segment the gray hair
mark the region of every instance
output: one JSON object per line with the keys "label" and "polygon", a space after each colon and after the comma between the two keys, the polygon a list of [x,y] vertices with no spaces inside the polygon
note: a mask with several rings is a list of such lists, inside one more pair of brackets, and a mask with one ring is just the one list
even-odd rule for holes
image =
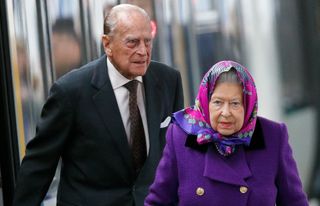
{"label": "gray hair", "polygon": [[242,85],[242,83],[239,78],[237,74],[237,72],[235,68],[231,68],[230,70],[222,73],[220,75],[216,81],[216,85],[218,85],[218,84],[227,82],[228,83],[236,83]]}
{"label": "gray hair", "polygon": [[104,23],[104,34],[108,35],[112,35],[114,31],[119,20],[120,19],[123,17],[125,17],[129,16],[131,12],[139,13],[144,16],[150,21],[150,17],[149,16],[145,10],[135,5],[129,4],[120,4],[115,6],[110,10],[110,12],[105,16]]}

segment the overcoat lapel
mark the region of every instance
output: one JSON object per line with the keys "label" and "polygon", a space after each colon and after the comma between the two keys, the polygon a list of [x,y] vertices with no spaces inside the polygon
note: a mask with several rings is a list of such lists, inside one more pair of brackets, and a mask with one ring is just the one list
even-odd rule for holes
{"label": "overcoat lapel", "polygon": [[247,186],[245,179],[246,179],[252,176],[252,174],[248,166],[245,154],[243,147],[239,147],[236,155],[232,155],[229,157],[224,157],[219,154],[214,150],[216,149],[212,146],[207,148],[208,150],[205,155],[205,161],[204,176],[205,176],[214,180],[230,184]]}
{"label": "overcoat lapel", "polygon": [[95,72],[92,79],[92,85],[98,89],[97,93],[93,97],[93,101],[104,123],[111,135],[110,135],[113,139],[115,143],[115,147],[119,147],[118,148],[124,160],[130,169],[132,169],[131,165],[130,150],[125,131],[116,99],[107,71],[106,57],[105,55],[99,59]]}
{"label": "overcoat lapel", "polygon": [[145,89],[146,103],[146,111],[148,126],[150,145],[149,155],[147,161],[153,161],[153,154],[160,154],[161,152],[156,150],[160,149],[159,144],[159,137],[161,117],[161,106],[159,98],[161,98],[161,87],[157,76],[152,70],[152,68],[148,68],[148,70],[147,74],[143,77]]}

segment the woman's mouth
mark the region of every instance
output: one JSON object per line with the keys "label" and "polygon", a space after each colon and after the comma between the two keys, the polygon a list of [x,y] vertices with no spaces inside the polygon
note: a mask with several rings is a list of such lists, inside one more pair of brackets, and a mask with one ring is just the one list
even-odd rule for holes
{"label": "woman's mouth", "polygon": [[221,128],[228,129],[232,127],[232,123],[230,122],[219,122],[219,124]]}

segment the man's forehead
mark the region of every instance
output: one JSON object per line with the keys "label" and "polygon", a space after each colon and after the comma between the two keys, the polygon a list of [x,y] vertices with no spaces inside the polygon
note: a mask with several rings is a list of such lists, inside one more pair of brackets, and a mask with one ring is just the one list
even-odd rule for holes
{"label": "man's forehead", "polygon": [[119,24],[119,26],[116,31],[118,31],[117,32],[121,38],[150,38],[152,36],[152,32],[151,28],[149,29],[141,29],[134,27],[126,26],[124,25],[120,26]]}

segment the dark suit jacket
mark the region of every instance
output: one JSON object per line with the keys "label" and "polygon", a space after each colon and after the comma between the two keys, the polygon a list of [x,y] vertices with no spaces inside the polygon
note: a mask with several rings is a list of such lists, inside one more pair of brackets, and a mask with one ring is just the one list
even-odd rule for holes
{"label": "dark suit jacket", "polygon": [[135,180],[131,160],[131,154],[126,135],[119,110],[107,71],[106,56],[102,57],[82,67],[67,74],[54,83],[51,89],[50,95],[43,108],[40,122],[38,123],[36,137],[27,144],[26,155],[22,162],[18,179],[13,205],[34,206],[39,205],[46,193],[54,175],[58,161],[61,156],[62,164],[57,199],[57,205],[98,206],[116,205],[123,206],[142,206],[149,187],[154,178],[155,169],[162,154],[162,150],[165,143],[165,136],[166,128],[161,129],[160,124],[164,119],[183,107],[183,96],[180,73],[177,71],[157,62],[151,62],[146,74],[143,78],[146,98],[146,109],[150,142],[149,155],[139,176]]}

